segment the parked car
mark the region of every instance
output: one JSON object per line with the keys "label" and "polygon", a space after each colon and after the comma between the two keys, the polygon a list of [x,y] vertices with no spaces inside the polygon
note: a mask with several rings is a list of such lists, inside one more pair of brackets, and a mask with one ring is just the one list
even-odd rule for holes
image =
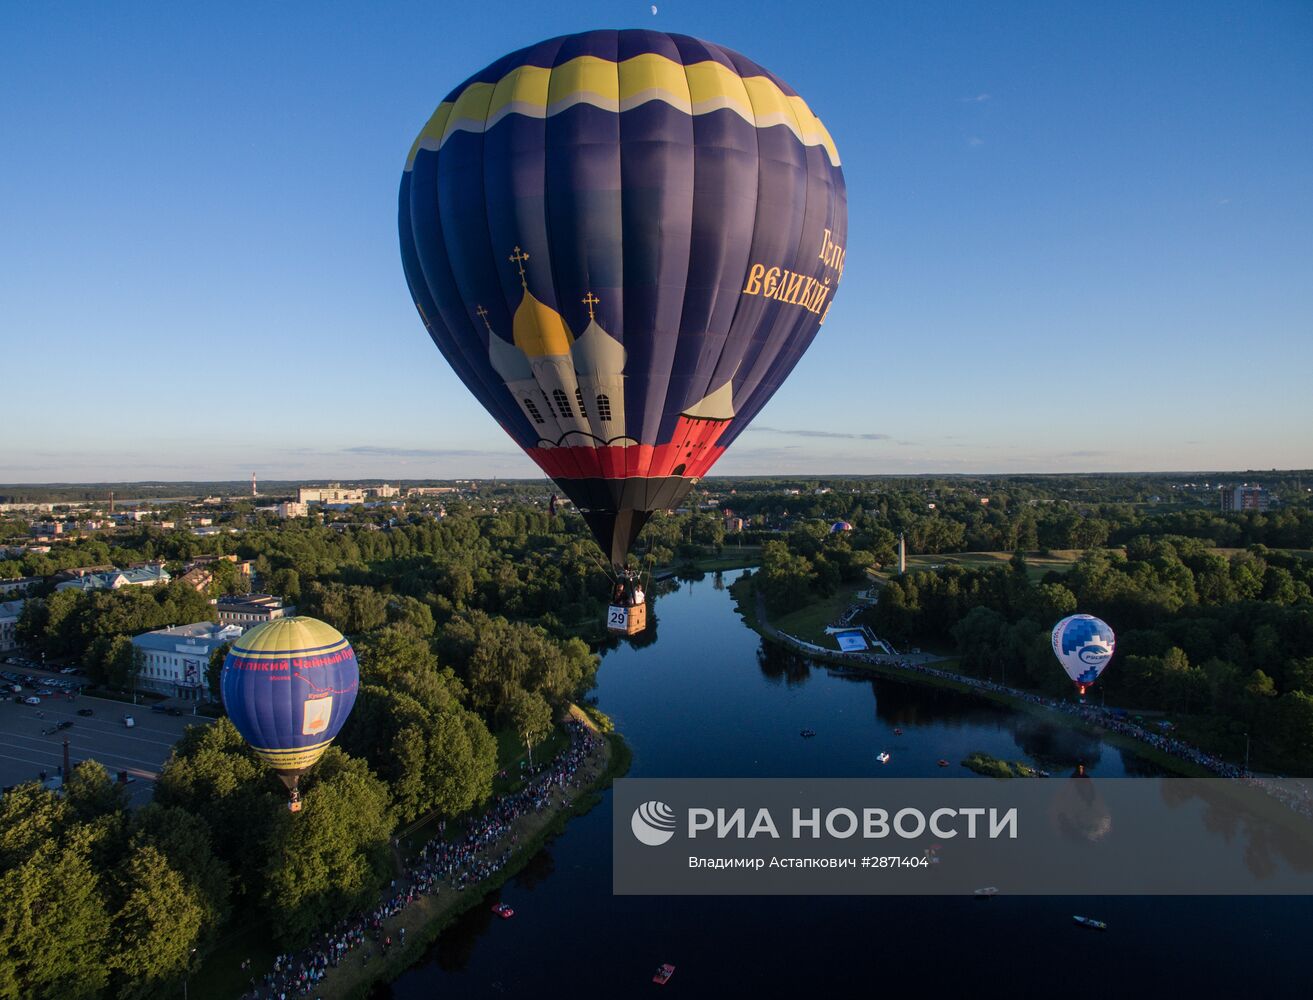
{"label": "parked car", "polygon": [[39,705],[41,701],[40,697],[32,696],[28,696],[23,699],[23,703],[29,705]]}
{"label": "parked car", "polygon": [[62,720],[56,725],[56,729],[61,730],[65,730],[72,727],[74,724],[73,720]]}
{"label": "parked car", "polygon": [[131,728],[135,726],[135,718],[131,715],[125,715],[123,718],[123,722],[126,728]]}
{"label": "parked car", "polygon": [[76,666],[67,666],[60,669],[60,673],[65,675],[76,674],[80,672],[80,669]]}
{"label": "parked car", "polygon": [[90,717],[94,715],[94,711],[89,708],[84,708],[77,710],[77,715],[85,717]]}

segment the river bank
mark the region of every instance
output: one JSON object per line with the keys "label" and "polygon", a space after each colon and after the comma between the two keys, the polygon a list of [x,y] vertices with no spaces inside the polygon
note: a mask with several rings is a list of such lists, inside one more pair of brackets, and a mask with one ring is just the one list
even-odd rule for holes
{"label": "river bank", "polygon": [[562,832],[571,818],[587,812],[602,800],[601,791],[628,769],[631,754],[623,739],[614,732],[602,733],[588,715],[573,705],[568,726],[581,737],[524,787],[533,805],[499,825],[495,815],[506,807],[496,802],[481,816],[472,817],[462,828],[468,835],[450,842],[439,836],[404,860],[398,851],[398,876],[376,907],[322,935],[308,948],[279,960],[280,969],[247,985],[246,998],[311,995],[328,1000],[368,997],[377,985],[390,981],[419,961],[445,928],[523,869],[551,838]]}
{"label": "river bank", "polygon": [[1167,770],[1184,777],[1214,777],[1215,770],[1160,749],[1145,741],[1034,700],[1023,693],[1005,689],[998,685],[985,686],[973,678],[957,678],[942,672],[927,672],[924,664],[912,669],[895,657],[886,662],[874,659],[860,659],[850,654],[803,648],[772,625],[750,575],[737,580],[730,588],[738,612],[748,626],[765,640],[814,662],[857,672],[875,674],[901,683],[931,686],[968,694],[1089,734],[1115,746],[1129,750]]}

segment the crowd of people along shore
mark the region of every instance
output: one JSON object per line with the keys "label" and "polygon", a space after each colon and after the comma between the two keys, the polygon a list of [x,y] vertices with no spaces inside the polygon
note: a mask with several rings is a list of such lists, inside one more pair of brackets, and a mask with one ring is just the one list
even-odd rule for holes
{"label": "crowd of people along shore", "polygon": [[[350,954],[360,949],[364,964],[387,955],[393,946],[405,945],[405,927],[399,928],[395,939],[387,929],[387,922],[421,897],[437,895],[441,890],[465,891],[500,871],[509,861],[518,843],[513,824],[521,817],[546,810],[558,800],[565,809],[596,774],[582,772],[604,739],[574,718],[565,723],[569,734],[569,745],[547,764],[531,769],[522,764],[525,779],[518,790],[495,797],[483,813],[471,819],[460,835],[447,840],[444,820],[437,836],[425,843],[399,880],[394,880],[377,907],[345,919],[301,951],[277,956],[273,969],[258,978],[252,975],[242,1000],[278,1000],[315,995],[321,981]],[[250,970],[250,962],[242,962],[242,971]]]}
{"label": "crowd of people along shore", "polygon": [[1144,743],[1165,754],[1196,764],[1222,777],[1242,780],[1267,792],[1300,814],[1313,818],[1313,792],[1307,784],[1286,779],[1271,779],[1255,776],[1241,768],[1167,733],[1153,731],[1128,718],[1120,710],[1052,698],[987,680],[938,669],[928,664],[861,653],[845,654],[845,662],[854,660],[876,665],[910,671],[1021,700],[1071,715],[1088,724],[1098,726]]}

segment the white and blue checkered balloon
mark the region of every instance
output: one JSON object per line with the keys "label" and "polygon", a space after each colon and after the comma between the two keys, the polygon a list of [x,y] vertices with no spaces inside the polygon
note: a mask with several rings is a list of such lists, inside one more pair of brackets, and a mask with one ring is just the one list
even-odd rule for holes
{"label": "white and blue checkered balloon", "polygon": [[1108,625],[1090,614],[1075,614],[1060,620],[1052,631],[1052,643],[1054,652],[1065,671],[1083,695],[1087,687],[1095,682],[1112,657],[1115,646],[1115,635]]}

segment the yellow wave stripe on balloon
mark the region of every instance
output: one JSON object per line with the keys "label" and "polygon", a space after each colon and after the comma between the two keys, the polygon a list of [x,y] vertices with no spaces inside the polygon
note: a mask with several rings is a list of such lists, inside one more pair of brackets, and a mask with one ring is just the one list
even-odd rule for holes
{"label": "yellow wave stripe on balloon", "polygon": [[513,69],[496,82],[472,82],[452,100],[440,104],[413,144],[404,167],[409,171],[419,150],[437,151],[456,131],[478,133],[488,130],[510,114],[542,119],[584,103],[618,114],[657,99],[691,116],[728,109],[756,128],[787,127],[805,146],[823,146],[832,165],[840,165],[838,151],[827,129],[800,96],[787,95],[767,76],[742,76],[718,62],[708,60],[687,66],[656,53],[646,53],[619,62],[584,55],[553,68],[524,65]]}

